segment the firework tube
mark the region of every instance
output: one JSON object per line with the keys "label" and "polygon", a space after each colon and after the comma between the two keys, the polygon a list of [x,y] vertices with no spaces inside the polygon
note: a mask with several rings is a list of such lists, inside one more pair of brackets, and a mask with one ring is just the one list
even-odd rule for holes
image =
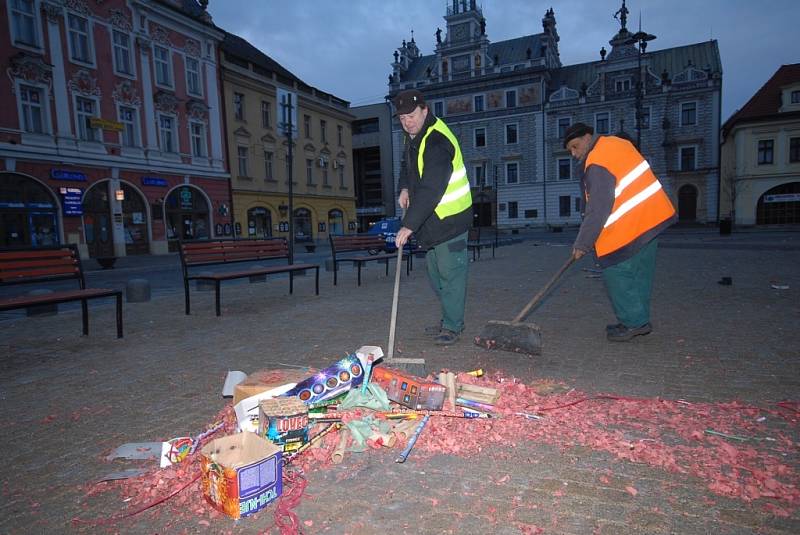
{"label": "firework tube", "polygon": [[219,430],[224,426],[224,422],[219,422],[211,427],[211,428],[200,434],[193,440],[189,455],[193,455],[196,451],[200,444],[202,440],[213,434]]}
{"label": "firework tube", "polygon": [[409,439],[406,447],[401,453],[395,460],[396,463],[404,463],[409,455],[422,431],[429,419],[431,415],[426,414],[421,421],[414,432]]}
{"label": "firework tube", "polygon": [[391,433],[384,433],[377,431],[375,431],[366,439],[375,443],[380,442],[382,446],[392,448],[396,442],[397,436]]}
{"label": "firework tube", "polygon": [[410,420],[406,420],[396,423],[393,427],[392,431],[399,439],[405,440],[409,438],[413,433],[419,422],[417,422]]}
{"label": "firework tube", "polygon": [[366,393],[371,374],[371,372],[373,361],[373,356],[374,355],[370,354],[365,365],[364,376],[361,387],[361,392],[362,394]]}
{"label": "firework tube", "polygon": [[477,369],[469,372],[465,372],[469,375],[476,377],[480,377],[484,375],[484,371],[481,369]]}
{"label": "firework tube", "polygon": [[468,407],[472,409],[476,409],[482,411],[490,412],[494,410],[494,406],[489,404],[482,403],[461,398],[456,398],[456,404],[464,407]]}
{"label": "firework tube", "polygon": [[333,423],[317,434],[305,444],[296,450],[291,455],[287,457],[285,464],[287,464],[295,459],[299,454],[308,449],[315,446],[320,442],[322,438],[330,432],[341,427],[341,423]]}
{"label": "firework tube", "polygon": [[331,460],[334,464],[338,464],[342,462],[344,457],[346,447],[349,436],[347,432],[342,431],[340,435],[338,444],[332,453]]}

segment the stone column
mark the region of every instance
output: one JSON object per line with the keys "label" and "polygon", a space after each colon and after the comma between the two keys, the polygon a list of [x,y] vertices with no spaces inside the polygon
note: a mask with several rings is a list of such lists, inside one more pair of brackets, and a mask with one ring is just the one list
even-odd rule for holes
{"label": "stone column", "polygon": [[149,156],[149,152],[158,150],[158,145],[156,131],[156,125],[153,98],[153,85],[150,67],[150,57],[152,48],[150,39],[139,37],[136,39],[140,52],[140,69],[142,85],[144,116],[146,140],[145,146]]}
{"label": "stone column", "polygon": [[70,119],[70,105],[68,95],[59,22],[63,15],[63,7],[50,2],[43,2],[42,8],[47,20],[49,49],[52,65],[53,89],[55,105],[57,132],[57,139],[69,138],[73,137]]}

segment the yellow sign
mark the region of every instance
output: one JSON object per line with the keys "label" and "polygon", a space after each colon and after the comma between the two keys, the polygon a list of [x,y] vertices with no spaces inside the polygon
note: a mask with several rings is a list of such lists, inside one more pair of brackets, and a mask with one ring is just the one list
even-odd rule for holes
{"label": "yellow sign", "polygon": [[104,130],[118,131],[122,131],[124,127],[123,123],[96,117],[90,118],[90,126],[93,128],[100,128]]}

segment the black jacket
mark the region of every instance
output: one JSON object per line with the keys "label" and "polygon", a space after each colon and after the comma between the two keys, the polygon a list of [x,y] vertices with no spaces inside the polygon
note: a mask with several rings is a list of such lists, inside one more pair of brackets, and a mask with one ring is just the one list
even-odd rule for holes
{"label": "black jacket", "polygon": [[434,211],[445,192],[452,172],[452,160],[456,151],[448,139],[438,131],[434,131],[427,137],[424,159],[424,173],[420,178],[417,163],[421,141],[436,119],[429,108],[427,117],[420,133],[412,139],[408,134],[404,134],[404,152],[399,183],[400,190],[408,189],[410,203],[402,224],[413,231],[421,247],[429,248],[449,240],[467,231],[472,223],[472,210],[468,209],[442,220]]}

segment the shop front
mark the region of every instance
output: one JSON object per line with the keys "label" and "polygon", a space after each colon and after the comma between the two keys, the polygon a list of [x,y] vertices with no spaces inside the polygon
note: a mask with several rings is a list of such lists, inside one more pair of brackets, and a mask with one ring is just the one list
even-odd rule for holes
{"label": "shop front", "polygon": [[60,244],[59,217],[59,208],[58,201],[52,190],[37,180],[25,175],[13,173],[0,173],[0,248],[25,247],[42,247]]}
{"label": "shop front", "polygon": [[172,190],[166,198],[164,204],[166,215],[166,229],[170,252],[176,252],[178,248],[178,240],[185,241],[208,239],[210,235],[211,222],[209,201],[199,188],[189,185],[183,185]]}

